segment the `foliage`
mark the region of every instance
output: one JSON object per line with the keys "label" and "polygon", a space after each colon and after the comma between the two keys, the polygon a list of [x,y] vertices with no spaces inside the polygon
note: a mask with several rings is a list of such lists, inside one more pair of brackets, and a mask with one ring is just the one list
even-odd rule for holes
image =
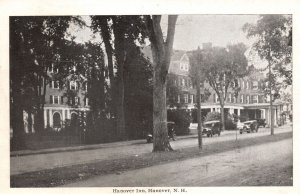
{"label": "foliage", "polygon": [[206,117],[205,120],[205,122],[210,121],[216,120],[220,120],[221,118],[221,114],[218,112],[214,112],[216,111],[212,112],[209,112]]}
{"label": "foliage", "polygon": [[290,15],[280,15],[261,15],[259,19],[256,24],[250,24],[248,23],[244,25],[243,30],[246,32],[248,37],[255,37],[255,43],[253,44],[253,48],[261,58],[268,61],[272,67],[273,73],[276,77],[280,77],[283,78],[283,86],[290,85],[292,84],[292,48],[291,43],[292,23],[292,19]]}
{"label": "foliage", "polygon": [[168,121],[172,121],[175,122],[175,131],[177,135],[185,135],[189,133],[189,127],[192,120],[191,113],[184,109],[175,109],[173,110],[168,110]]}

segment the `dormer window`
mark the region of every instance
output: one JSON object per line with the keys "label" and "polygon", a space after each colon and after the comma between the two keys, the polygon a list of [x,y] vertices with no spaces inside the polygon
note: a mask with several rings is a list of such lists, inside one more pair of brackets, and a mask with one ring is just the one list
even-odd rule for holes
{"label": "dormer window", "polygon": [[180,61],[180,70],[188,71],[189,69],[189,60],[187,55],[186,54],[184,55],[183,56]]}
{"label": "dormer window", "polygon": [[70,81],[70,89],[72,90],[76,90],[77,88],[77,82],[73,81]]}

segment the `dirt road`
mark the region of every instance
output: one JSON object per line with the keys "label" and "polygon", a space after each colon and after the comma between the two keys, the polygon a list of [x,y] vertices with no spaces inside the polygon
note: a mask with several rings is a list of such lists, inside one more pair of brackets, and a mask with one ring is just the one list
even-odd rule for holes
{"label": "dirt road", "polygon": [[207,156],[184,160],[130,171],[126,171],[120,174],[113,174],[95,177],[87,180],[66,185],[66,187],[100,187],[115,186],[132,187],[155,186],[232,186],[245,185],[249,186],[254,185],[292,185],[292,138],[288,138],[280,141],[240,148]]}

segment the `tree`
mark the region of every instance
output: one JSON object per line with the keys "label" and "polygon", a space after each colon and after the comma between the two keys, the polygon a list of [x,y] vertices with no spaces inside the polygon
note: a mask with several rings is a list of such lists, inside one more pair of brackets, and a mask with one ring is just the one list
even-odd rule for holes
{"label": "tree", "polygon": [[244,54],[246,50],[246,46],[241,43],[234,45],[230,45],[226,48],[216,47],[209,49],[202,50],[202,58],[200,66],[200,70],[203,74],[205,79],[209,82],[209,84],[216,93],[220,100],[221,112],[221,117],[222,127],[224,131],[225,129],[224,103],[225,102],[227,95],[229,89],[231,89],[236,93],[238,93],[240,89],[240,86],[238,86],[238,78],[243,77],[248,74],[247,67],[247,60]]}
{"label": "tree", "polygon": [[[292,32],[291,26],[292,22],[290,16],[280,15],[261,15],[259,19],[256,24],[244,24],[243,30],[247,32],[247,37],[255,37],[255,43],[253,44],[253,48],[257,53],[260,57],[268,62],[268,71],[269,69],[268,78],[269,76],[268,84],[269,88],[270,110],[273,110],[274,93],[274,89],[272,86],[277,84],[271,81],[278,81],[278,77],[284,77],[284,84],[288,85],[292,85],[292,79],[291,54],[292,50],[291,46],[292,42],[290,37]],[[270,111],[271,121],[271,135],[275,134],[274,133],[274,118],[273,111]]]}
{"label": "tree", "polygon": [[[125,127],[126,125],[125,119],[124,104],[124,70],[128,62],[126,46],[137,41],[143,43],[145,36],[145,29],[144,20],[142,16],[92,16],[92,28],[96,31],[100,30],[108,55],[109,69],[110,75],[114,74],[112,70],[116,69],[116,73],[113,79],[113,82],[110,78],[111,84],[115,87],[112,93],[112,99],[114,103],[114,108],[117,119],[117,128],[118,134],[121,139],[126,139]],[[115,57],[115,66],[111,70],[112,58],[112,51]],[[108,25],[110,21],[111,25]]]}
{"label": "tree", "polygon": [[170,63],[171,55],[173,46],[175,31],[175,27],[177,19],[177,15],[168,15],[168,24],[167,35],[166,40],[164,40],[162,30],[160,25],[161,19],[161,15],[154,15],[152,16],[146,16],[147,24],[149,35],[149,39],[151,43],[151,47],[153,58],[153,133],[154,137],[153,146],[153,151],[169,151],[173,150],[169,143],[167,125],[167,118],[166,95],[166,80]]}
{"label": "tree", "polygon": [[[52,17],[42,16],[44,17],[10,17],[10,65],[11,101],[12,109],[11,113],[12,117],[13,139],[13,146],[22,147],[22,137],[24,132],[23,119],[23,109],[35,114],[35,129],[38,131],[44,127],[43,110],[45,102],[46,85],[48,80],[47,70],[51,67],[52,63],[51,61],[55,60],[58,52],[58,46],[65,37],[67,28],[68,28],[71,21],[81,23],[78,18],[69,16],[63,17],[58,16]],[[23,96],[25,93],[31,97],[32,101],[22,101]]]}

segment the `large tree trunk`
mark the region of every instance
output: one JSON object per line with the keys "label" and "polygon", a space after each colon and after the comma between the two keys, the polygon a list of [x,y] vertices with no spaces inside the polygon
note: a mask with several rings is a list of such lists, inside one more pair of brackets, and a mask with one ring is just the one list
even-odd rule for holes
{"label": "large tree trunk", "polygon": [[169,151],[173,150],[170,145],[168,137],[167,120],[166,94],[166,79],[170,63],[171,55],[173,47],[174,38],[175,32],[175,27],[177,19],[177,16],[168,16],[168,27],[166,41],[164,41],[163,35],[160,24],[161,16],[152,16],[152,19],[148,18],[148,25],[150,33],[151,48],[152,52],[153,60],[153,70],[154,68],[153,79],[153,139],[154,137],[153,146],[153,152],[160,151]]}
{"label": "large tree trunk", "polygon": [[153,147],[153,151],[169,151],[173,150],[170,145],[168,137],[167,120],[166,96],[166,85],[163,79],[161,79],[161,73],[157,68],[154,72],[153,99],[153,134],[154,140]]}
{"label": "large tree trunk", "polygon": [[115,40],[115,51],[117,71],[117,84],[116,82],[117,88],[117,92],[118,96],[116,98],[116,105],[117,103],[116,109],[117,115],[116,113],[117,119],[117,129],[118,135],[120,139],[127,139],[126,134],[125,127],[125,123],[124,102],[124,67],[126,63],[127,54],[126,52],[126,48],[125,43],[126,45],[125,33],[124,35],[125,30],[123,26],[121,26],[118,22],[118,18],[116,17],[112,17],[113,23],[113,29]]}
{"label": "large tree trunk", "polygon": [[202,139],[202,123],[201,106],[201,86],[199,81],[197,81],[197,117],[198,127],[197,126],[198,133],[198,145],[200,150],[202,150],[202,144],[203,146]]}
{"label": "large tree trunk", "polygon": [[[13,131],[12,145],[12,149],[20,149],[24,148],[25,144],[25,134],[24,127],[23,110],[21,104],[21,93],[18,83],[14,83],[12,87],[12,94],[13,102],[11,105],[11,110],[10,114],[11,120],[11,124]],[[13,75],[11,76],[15,76],[17,75]],[[15,80],[14,80],[14,81],[18,82]]]}
{"label": "large tree trunk", "polygon": [[110,92],[111,100],[109,105],[111,109],[113,115],[117,114],[116,113],[116,108],[114,103],[116,95],[115,94],[115,79],[114,74],[113,55],[113,50],[112,46],[110,42],[111,38],[110,31],[108,24],[107,17],[101,16],[100,17],[100,22],[101,36],[103,40],[107,57],[108,68],[108,72],[110,83]]}

